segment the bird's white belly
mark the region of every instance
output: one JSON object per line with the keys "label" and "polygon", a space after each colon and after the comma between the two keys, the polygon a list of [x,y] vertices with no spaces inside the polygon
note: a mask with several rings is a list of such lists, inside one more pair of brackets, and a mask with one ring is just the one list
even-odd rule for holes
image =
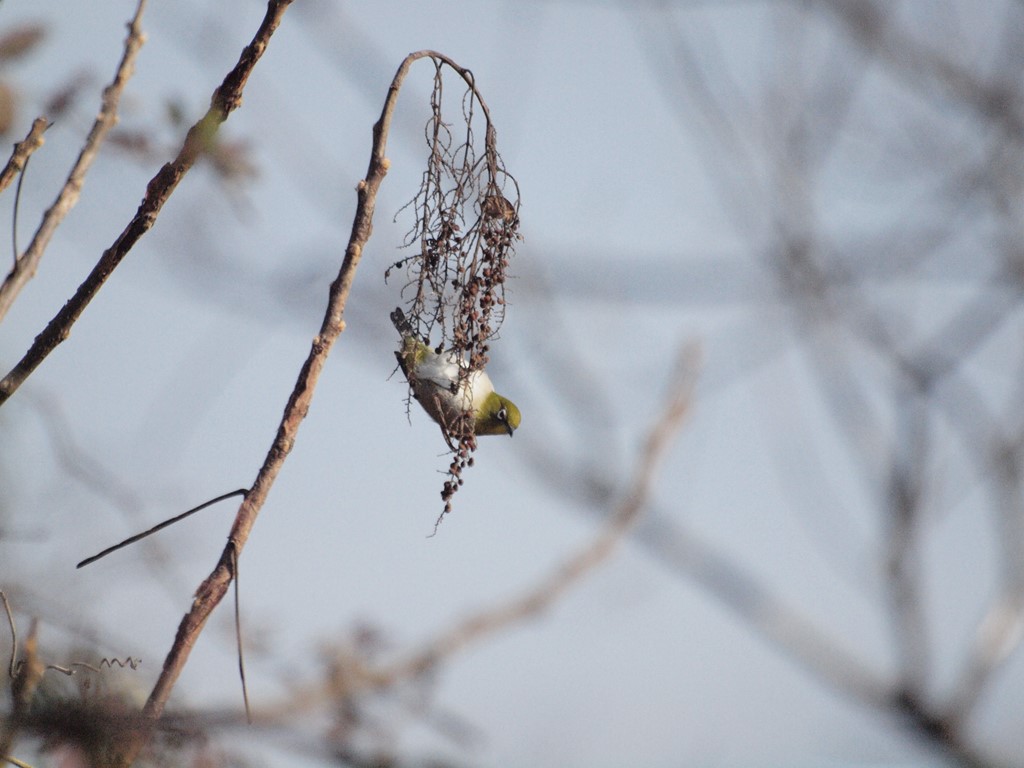
{"label": "bird's white belly", "polygon": [[437,420],[450,425],[466,411],[477,411],[494,387],[485,371],[474,371],[461,383],[458,378],[460,369],[458,363],[438,357],[425,361],[416,369],[416,380],[413,384],[414,393],[426,410]]}

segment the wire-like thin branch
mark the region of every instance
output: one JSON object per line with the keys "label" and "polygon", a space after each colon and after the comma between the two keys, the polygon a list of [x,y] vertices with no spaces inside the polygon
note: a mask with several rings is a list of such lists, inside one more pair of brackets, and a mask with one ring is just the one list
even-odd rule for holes
{"label": "wire-like thin branch", "polygon": [[220,495],[156,525],[138,534],[132,536],[116,544],[109,547],[94,555],[84,559],[77,564],[76,568],[80,569],[110,554],[158,532],[200,511],[229,498],[240,495],[245,496],[247,489],[238,489],[233,491]]}
{"label": "wire-like thin branch", "polygon": [[20,249],[18,243],[18,224],[21,196],[30,157],[26,157],[16,186],[12,214],[11,234],[12,252],[12,257],[15,268],[17,268]]}
{"label": "wire-like thin branch", "polygon": [[75,162],[54,202],[46,212],[32,240],[24,254],[16,256],[16,263],[0,288],[0,321],[4,317],[22,289],[35,274],[43,254],[58,226],[78,201],[85,177],[109,131],[117,123],[119,102],[125,86],[134,72],[135,60],[145,40],[140,24],[147,0],[139,0],[134,16],[129,24],[122,58],[111,83],[104,89],[101,108]]}
{"label": "wire-like thin branch", "polygon": [[0,382],[0,406],[4,403],[45,358],[69,335],[71,327],[116,268],[142,236],[152,228],[163,206],[182,179],[209,146],[220,126],[241,103],[243,90],[254,67],[261,57],[284,12],[293,0],[269,0],[266,14],[252,41],[242,52],[238,62],[214,92],[207,113],[191,127],[175,159],[164,165],[147,185],[146,193],[133,218],[111,246],[105,251],[96,265],[71,298],[37,337],[19,363]]}
{"label": "wire-like thin branch", "polygon": [[244,660],[244,646],[241,627],[240,594],[240,586],[239,569],[237,552],[232,549],[232,562],[234,593],[234,616],[239,674],[247,723],[252,724],[253,720],[248,691]]}

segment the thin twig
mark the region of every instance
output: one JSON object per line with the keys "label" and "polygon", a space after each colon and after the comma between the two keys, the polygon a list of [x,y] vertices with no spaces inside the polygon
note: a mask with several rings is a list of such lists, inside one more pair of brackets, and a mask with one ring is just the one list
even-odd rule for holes
{"label": "thin twig", "polygon": [[23,169],[28,158],[45,143],[44,134],[50,125],[45,117],[37,117],[33,122],[31,129],[24,140],[15,144],[11,157],[0,173],[0,193],[7,189],[14,179]]}
{"label": "thin twig", "polygon": [[19,176],[15,191],[15,196],[13,205],[11,230],[12,256],[15,270],[18,265],[18,258],[20,251],[18,243],[18,222],[23,185],[26,175],[30,157],[26,157],[23,165],[22,172]]}
{"label": "thin twig", "polygon": [[270,0],[266,14],[253,40],[242,52],[238,62],[214,92],[207,113],[190,128],[176,158],[163,166],[148,184],[145,196],[133,218],[111,246],[105,251],[96,265],[71,298],[36,338],[19,363],[0,382],[0,406],[4,403],[45,358],[69,335],[71,327],[106,281],[139,239],[152,228],[163,206],[186,174],[209,146],[220,126],[241,103],[243,90],[254,67],[261,57],[284,12],[293,0]]}
{"label": "thin twig", "polygon": [[0,193],[4,192],[16,175],[19,180],[16,190],[12,226],[12,239],[13,261],[12,271],[18,268],[17,224],[19,203],[24,175],[31,154],[42,146],[44,142],[44,134],[49,125],[45,118],[39,117],[34,121],[26,138],[21,142],[16,143],[10,159],[0,174]]}
{"label": "thin twig", "polygon": [[128,25],[129,31],[125,41],[124,52],[112,82],[104,89],[101,109],[69,174],[55,201],[45,213],[32,241],[24,253],[16,258],[15,266],[0,287],[0,320],[4,317],[22,289],[35,274],[40,260],[56,229],[78,201],[85,177],[109,131],[117,123],[120,98],[127,83],[134,72],[134,64],[145,38],[140,26],[146,0],[139,0],[133,19]]}
{"label": "thin twig", "polygon": [[118,550],[130,545],[162,530],[208,507],[232,497],[246,494],[248,489],[238,489],[216,497],[158,524],[143,532],[136,534],[89,557],[78,563],[75,567],[80,569]]}

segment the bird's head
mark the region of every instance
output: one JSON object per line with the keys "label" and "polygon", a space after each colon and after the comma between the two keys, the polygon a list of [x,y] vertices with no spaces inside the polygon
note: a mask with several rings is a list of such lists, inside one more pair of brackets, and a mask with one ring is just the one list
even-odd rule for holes
{"label": "bird's head", "polygon": [[477,412],[474,428],[475,435],[488,435],[507,434],[511,437],[515,429],[519,427],[521,420],[521,414],[516,405],[506,398],[492,391]]}

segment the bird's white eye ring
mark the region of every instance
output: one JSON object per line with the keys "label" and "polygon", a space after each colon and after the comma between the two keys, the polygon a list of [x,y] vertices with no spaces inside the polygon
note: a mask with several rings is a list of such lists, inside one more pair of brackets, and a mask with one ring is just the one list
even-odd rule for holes
{"label": "bird's white eye ring", "polygon": [[501,422],[507,421],[507,411],[505,407],[503,407],[498,410],[497,417]]}

